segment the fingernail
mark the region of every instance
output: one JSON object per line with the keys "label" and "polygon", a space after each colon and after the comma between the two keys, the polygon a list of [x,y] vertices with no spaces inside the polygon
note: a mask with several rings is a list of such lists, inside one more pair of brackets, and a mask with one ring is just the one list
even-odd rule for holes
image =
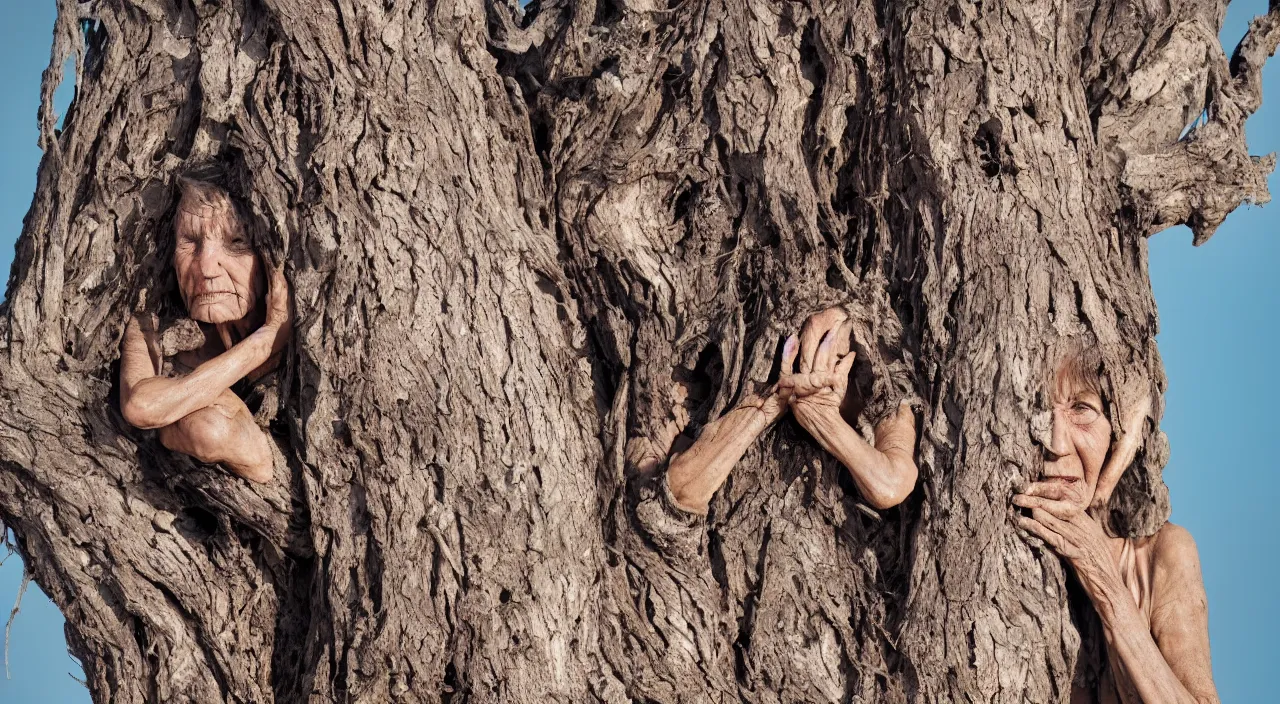
{"label": "fingernail", "polygon": [[796,336],[793,334],[788,337],[784,345],[784,354],[788,354],[793,351],[797,340]]}

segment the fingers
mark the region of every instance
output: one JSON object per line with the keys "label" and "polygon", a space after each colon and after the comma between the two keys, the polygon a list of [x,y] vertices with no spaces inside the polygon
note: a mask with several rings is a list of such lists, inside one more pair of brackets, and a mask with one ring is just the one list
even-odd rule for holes
{"label": "fingers", "polygon": [[835,347],[835,353],[837,358],[842,358],[850,353],[851,349],[851,340],[853,328],[853,320],[847,320],[836,330]]}
{"label": "fingers", "polygon": [[1060,553],[1063,547],[1064,543],[1062,536],[1054,532],[1047,526],[1034,519],[1023,516],[1018,516],[1015,518],[1017,526],[1033,536],[1038,538],[1045,542],[1055,553]]}
{"label": "fingers", "polygon": [[291,293],[284,271],[284,266],[280,265],[271,271],[265,300],[267,317],[264,324],[282,327],[292,324],[292,312],[290,303]]}
{"label": "fingers", "polygon": [[1151,408],[1151,399],[1149,395],[1145,395],[1141,399],[1134,403],[1132,407],[1126,415],[1123,427],[1126,436],[1131,435],[1135,436],[1136,440],[1141,440],[1141,431]]}
{"label": "fingers", "polygon": [[1012,499],[1013,504],[1022,508],[1039,509],[1060,519],[1069,520],[1082,510],[1080,506],[1069,501],[1057,500],[1043,497],[1024,494],[1015,494]]}
{"label": "fingers", "polygon": [[825,375],[811,374],[797,374],[780,380],[778,386],[780,391],[784,390],[790,398],[796,398],[808,396],[824,389],[827,385],[822,383],[825,379]]}
{"label": "fingers", "polygon": [[813,369],[819,346],[829,331],[840,326],[847,318],[847,314],[840,308],[830,308],[809,318],[803,327],[800,338],[800,373],[807,373]]}
{"label": "fingers", "polygon": [[1151,397],[1143,387],[1124,389],[1121,407],[1124,415],[1121,425],[1121,436],[1112,446],[1108,460],[1101,473],[1095,495],[1096,503],[1105,504],[1124,470],[1132,463],[1144,439],[1143,429],[1151,408]]}
{"label": "fingers", "polygon": [[1070,531],[1072,519],[1064,519],[1060,518],[1049,511],[1042,508],[1032,508],[1030,517],[1054,533],[1065,540],[1066,537]]}
{"label": "fingers", "polygon": [[1069,537],[1073,532],[1071,522],[1060,519],[1045,509],[1039,508],[1032,508],[1030,517],[1024,516],[1017,516],[1017,522],[1020,527],[1043,540],[1060,556],[1069,558],[1076,552],[1073,541]]}
{"label": "fingers", "polygon": [[812,371],[820,373],[832,371],[832,368],[835,355],[834,349],[835,345],[835,336],[836,330],[832,329],[827,332],[819,345],[813,361],[813,367]]}
{"label": "fingers", "polygon": [[1053,482],[1032,482],[1023,488],[1019,493],[1024,495],[1042,497],[1053,499],[1063,499],[1065,487],[1064,483],[1055,481]]}
{"label": "fingers", "polygon": [[852,361],[841,360],[843,367],[839,363],[834,371],[795,374],[779,380],[778,385],[779,389],[787,389],[788,393],[798,398],[814,394],[826,390],[831,390],[842,396],[847,385],[848,369]]}
{"label": "fingers", "polygon": [[847,380],[850,373],[856,357],[856,353],[850,351],[842,356],[834,369],[837,378]]}
{"label": "fingers", "polygon": [[799,348],[799,342],[795,334],[787,338],[782,351],[782,355],[780,371],[780,378],[785,378],[791,376],[794,372],[794,367]]}
{"label": "fingers", "polygon": [[789,385],[784,385],[780,383],[774,387],[774,395],[778,402],[783,407],[779,413],[779,415],[783,414],[791,399],[793,394],[793,388]]}
{"label": "fingers", "polygon": [[1087,484],[1083,481],[1068,482],[1059,480],[1050,480],[1030,483],[1018,492],[1024,495],[1038,497],[1072,504],[1082,510],[1086,507],[1089,499]]}
{"label": "fingers", "polygon": [[824,335],[816,353],[813,364],[813,371],[818,372],[832,371],[835,363],[850,353],[850,336],[852,329],[851,321],[847,320],[833,327]]}
{"label": "fingers", "polygon": [[1069,482],[1052,480],[1032,482],[1018,492],[1029,496],[1041,497],[1054,500],[1069,501],[1083,498],[1084,482]]}
{"label": "fingers", "polygon": [[230,350],[233,345],[234,347],[235,341],[231,333],[231,329],[230,325],[223,323],[215,324],[215,328],[225,349]]}

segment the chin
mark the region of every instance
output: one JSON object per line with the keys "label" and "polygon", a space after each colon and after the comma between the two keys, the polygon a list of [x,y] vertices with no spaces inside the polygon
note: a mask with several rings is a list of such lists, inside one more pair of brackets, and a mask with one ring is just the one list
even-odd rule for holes
{"label": "chin", "polygon": [[243,311],[225,306],[213,305],[199,306],[189,311],[190,317],[198,322],[209,324],[217,324],[234,322],[242,319],[246,316]]}

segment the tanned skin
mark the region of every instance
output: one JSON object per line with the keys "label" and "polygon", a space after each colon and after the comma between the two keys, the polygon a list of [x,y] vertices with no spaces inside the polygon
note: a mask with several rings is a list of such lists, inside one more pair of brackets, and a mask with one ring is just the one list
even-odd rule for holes
{"label": "tanned skin", "polygon": [[[1043,478],[1013,497],[1013,505],[1031,510],[1029,516],[1017,516],[1017,525],[1040,539],[1069,564],[1092,601],[1104,627],[1111,677],[1099,692],[1073,691],[1072,704],[1098,701],[1131,704],[1219,702],[1212,676],[1208,631],[1207,602],[1195,543],[1186,530],[1169,522],[1154,536],[1131,542],[1126,560],[1126,540],[1109,536],[1099,520],[1120,477],[1135,457],[1150,399],[1129,404],[1121,438],[1111,446],[1111,425],[1098,394],[1069,380],[1060,367],[1055,386],[1052,439],[1046,453]],[[1148,608],[1138,607],[1145,600]]]}
{"label": "tanned skin", "polygon": [[269,285],[260,259],[252,248],[229,198],[219,188],[197,183],[186,187],[174,222],[175,250],[173,262],[181,295],[191,318],[198,322],[206,340],[201,349],[179,355],[176,360],[190,371],[177,377],[164,376],[158,333],[136,316],[128,323],[122,345],[121,372],[121,410],[126,420],[137,428],[158,429],[163,446],[207,463],[220,463],[236,474],[255,482],[269,482],[273,476],[273,455],[268,437],[256,424],[248,408],[230,387],[243,378],[255,379],[273,370],[292,333],[288,286],[282,270],[271,272]]}
{"label": "tanned skin", "polygon": [[[779,383],[759,394],[752,394],[723,416],[705,427],[698,440],[685,450],[672,452],[667,471],[668,484],[676,503],[689,512],[706,513],[710,499],[751,444],[789,410],[822,447],[835,456],[848,469],[864,498],[879,509],[898,505],[914,488],[918,472],[913,457],[916,430],[914,415],[906,404],[875,428],[875,446],[868,444],[839,414],[855,354],[849,350],[850,329],[843,311],[834,307],[808,318],[798,339],[793,335],[786,341],[782,354]],[[670,438],[659,439],[659,447],[672,447]],[[799,355],[799,371],[794,370]]]}

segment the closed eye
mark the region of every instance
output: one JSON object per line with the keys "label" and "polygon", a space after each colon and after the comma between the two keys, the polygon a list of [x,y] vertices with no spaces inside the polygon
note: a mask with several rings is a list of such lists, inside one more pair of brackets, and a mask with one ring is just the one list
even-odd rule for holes
{"label": "closed eye", "polygon": [[1074,422],[1084,425],[1089,424],[1096,420],[1100,414],[1099,410],[1091,404],[1082,401],[1074,403],[1071,409]]}

